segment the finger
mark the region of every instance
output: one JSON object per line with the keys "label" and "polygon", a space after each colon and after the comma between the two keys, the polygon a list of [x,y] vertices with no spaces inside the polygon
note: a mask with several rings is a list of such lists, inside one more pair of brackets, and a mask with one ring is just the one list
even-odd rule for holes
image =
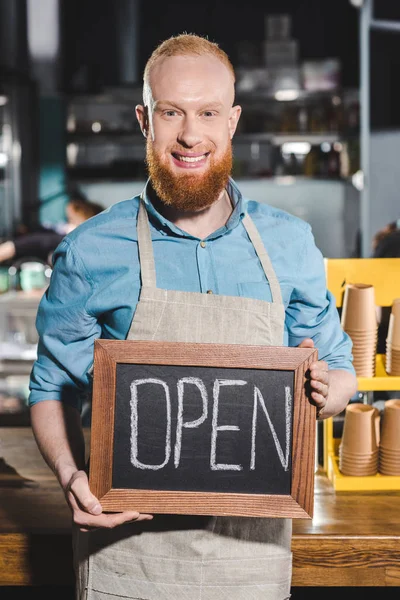
{"label": "finger", "polygon": [[312,379],[310,383],[311,385],[314,389],[313,391],[315,391],[322,395],[325,399],[328,395],[328,389],[329,391],[328,385]]}
{"label": "finger", "polygon": [[103,513],[100,515],[94,516],[79,510],[74,513],[74,523],[79,526],[83,530],[90,530],[102,528],[112,529],[128,522],[137,522],[147,520],[152,520],[153,516],[148,514],[140,513],[136,511],[126,511],[122,513]]}
{"label": "finger", "polygon": [[80,508],[89,513],[96,515],[101,514],[102,510],[101,504],[96,497],[90,491],[86,474],[82,473],[82,475],[78,474],[71,482],[69,486],[69,490],[72,494]]}
{"label": "finger", "polygon": [[326,397],[325,397],[318,392],[314,391],[311,392],[311,397],[318,408],[322,408],[325,407],[326,403]]}
{"label": "finger", "polygon": [[[67,495],[67,500],[69,504],[73,514],[73,518],[74,522],[80,525],[82,522],[88,519],[89,515],[93,515],[93,518],[97,518],[98,515],[94,514],[89,511],[86,511],[80,504],[72,493],[71,490]],[[101,515],[103,513],[100,511],[99,515]],[[81,516],[77,518],[77,515],[81,515]]]}
{"label": "finger", "polygon": [[[88,532],[106,528],[110,529],[114,528],[109,526],[109,524],[100,524],[96,522],[94,524],[90,524],[80,525],[79,526],[80,531],[84,532]],[[148,520],[152,520],[153,516],[152,515],[148,515],[140,514],[140,515],[137,519],[133,520],[127,521],[127,523],[132,522],[136,522]],[[75,524],[79,524],[75,521],[74,520]]]}
{"label": "finger", "polygon": [[[120,513],[102,513],[102,509],[98,500],[90,491],[86,473],[82,472],[76,474],[76,477],[72,479],[67,492],[67,499],[72,510],[74,523],[79,526],[82,531],[88,531],[100,528],[113,528],[124,523],[129,522],[147,520],[151,520],[154,516],[144,513],[140,513],[137,511],[124,511]],[[100,509],[99,513],[94,512],[96,509],[96,504]],[[94,508],[90,506],[94,501]]]}
{"label": "finger", "polygon": [[137,522],[145,520],[152,520],[153,516],[149,514],[141,513],[134,511],[125,511],[121,513],[108,514],[104,515],[107,517],[111,517],[111,522],[113,527],[126,523],[131,522]]}
{"label": "finger", "polygon": [[85,522],[92,525],[94,523],[99,524],[99,526],[113,526],[113,522],[115,521],[117,525],[127,521],[144,520],[148,520],[153,518],[152,514],[140,513],[137,511],[124,511],[120,513],[102,513],[99,515],[92,515],[81,508],[77,500],[71,492],[69,492],[68,499],[74,514],[74,518],[77,519],[77,524],[83,524]]}
{"label": "finger", "polygon": [[329,370],[328,362],[327,364],[326,362],[321,360],[322,361],[316,361],[310,364],[309,369],[310,371],[315,369],[328,372]]}
{"label": "finger", "polygon": [[311,381],[317,381],[322,383],[328,386],[329,380],[328,372],[324,371],[316,370],[312,370],[310,373],[310,377]]}
{"label": "finger", "polygon": [[104,528],[111,529],[128,521],[136,521],[140,514],[136,512],[124,518],[119,513],[111,514],[102,513],[102,515],[94,516],[79,510],[74,515],[74,523],[79,526],[89,529],[100,528]]}
{"label": "finger", "polygon": [[314,343],[312,339],[310,338],[305,338],[298,346],[298,348],[314,348]]}
{"label": "finger", "polygon": [[146,520],[151,520],[153,519],[153,515],[144,513],[140,513],[138,518],[135,520],[139,521]]}

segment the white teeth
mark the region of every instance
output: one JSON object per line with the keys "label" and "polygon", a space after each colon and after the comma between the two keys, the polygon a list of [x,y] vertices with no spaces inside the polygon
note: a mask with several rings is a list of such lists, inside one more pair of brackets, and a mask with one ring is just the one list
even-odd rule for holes
{"label": "white teeth", "polygon": [[196,157],[183,156],[179,155],[177,158],[181,161],[186,162],[197,162],[201,160],[206,156],[204,155],[203,155]]}

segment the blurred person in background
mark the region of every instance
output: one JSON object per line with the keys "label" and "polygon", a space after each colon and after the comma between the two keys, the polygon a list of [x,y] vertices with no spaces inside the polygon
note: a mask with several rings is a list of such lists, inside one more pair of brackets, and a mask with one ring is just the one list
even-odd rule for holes
{"label": "blurred person in background", "polygon": [[400,219],[390,223],[376,233],[373,239],[372,246],[372,258],[396,258],[400,257]]}
{"label": "blurred person in background", "polygon": [[65,235],[70,232],[82,223],[91,217],[100,213],[104,208],[100,204],[85,200],[79,197],[73,197],[66,203],[66,222],[58,224],[40,227],[33,231],[16,235],[13,240],[9,240],[0,244],[0,263],[25,258],[37,258],[51,265],[52,259],[52,254]]}

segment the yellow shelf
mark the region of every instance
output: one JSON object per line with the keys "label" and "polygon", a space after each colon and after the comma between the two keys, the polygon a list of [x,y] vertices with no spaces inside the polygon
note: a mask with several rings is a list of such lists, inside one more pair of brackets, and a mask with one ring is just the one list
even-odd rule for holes
{"label": "yellow shelf", "polygon": [[377,306],[391,306],[394,298],[400,297],[400,258],[364,258],[338,259],[324,258],[328,288],[335,298],[337,307],[341,307],[346,283],[361,283],[373,285],[375,288]]}
{"label": "yellow shelf", "polygon": [[389,476],[378,473],[372,476],[350,476],[342,474],[339,469],[339,461],[338,454],[340,442],[340,438],[333,438],[333,419],[332,417],[323,421],[324,451],[323,466],[328,478],[336,491],[379,491],[400,490],[400,476]]}
{"label": "yellow shelf", "polygon": [[[373,285],[375,289],[375,302],[378,307],[390,307],[395,298],[400,298],[400,258],[384,258],[380,259],[370,258],[338,259],[325,258],[324,261],[328,288],[335,298],[337,308],[342,307],[344,293],[347,283],[361,283]],[[385,370],[385,354],[378,355],[376,357],[376,375],[372,378],[358,377],[358,388],[360,392],[379,391],[400,391],[400,376],[392,376],[387,374]]]}
{"label": "yellow shelf", "polygon": [[[337,308],[342,307],[345,288],[347,283],[363,283],[375,286],[375,301],[377,306],[390,308],[395,298],[400,298],[400,258],[391,258],[329,259],[325,258],[325,263],[327,286],[335,298]],[[338,448],[341,440],[333,437],[333,417],[323,420],[323,466],[336,491],[400,490],[400,476],[387,476],[379,473],[373,476],[357,477],[344,475],[339,471],[338,460]],[[377,354],[376,359],[375,377],[357,377],[358,391],[363,392],[390,391],[400,392],[400,376],[388,375],[385,370],[385,354]]]}
{"label": "yellow shelf", "polygon": [[331,453],[328,455],[327,474],[336,491],[377,491],[400,490],[400,476],[393,476],[383,475],[379,473],[373,476],[352,476],[344,475],[340,472],[338,463],[339,461],[338,457]]}
{"label": "yellow shelf", "polygon": [[400,391],[400,376],[396,376],[388,375],[385,370],[385,354],[378,354],[376,357],[376,367],[375,376],[370,378],[364,377],[357,377],[358,385],[358,391],[362,392],[373,391]]}

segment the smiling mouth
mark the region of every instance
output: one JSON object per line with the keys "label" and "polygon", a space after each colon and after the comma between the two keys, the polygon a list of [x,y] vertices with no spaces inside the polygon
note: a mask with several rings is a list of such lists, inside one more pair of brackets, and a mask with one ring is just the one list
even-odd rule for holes
{"label": "smiling mouth", "polygon": [[177,160],[181,162],[192,163],[196,163],[206,159],[210,153],[206,151],[206,153],[199,155],[193,156],[195,155],[184,155],[176,153],[172,153],[173,157]]}

